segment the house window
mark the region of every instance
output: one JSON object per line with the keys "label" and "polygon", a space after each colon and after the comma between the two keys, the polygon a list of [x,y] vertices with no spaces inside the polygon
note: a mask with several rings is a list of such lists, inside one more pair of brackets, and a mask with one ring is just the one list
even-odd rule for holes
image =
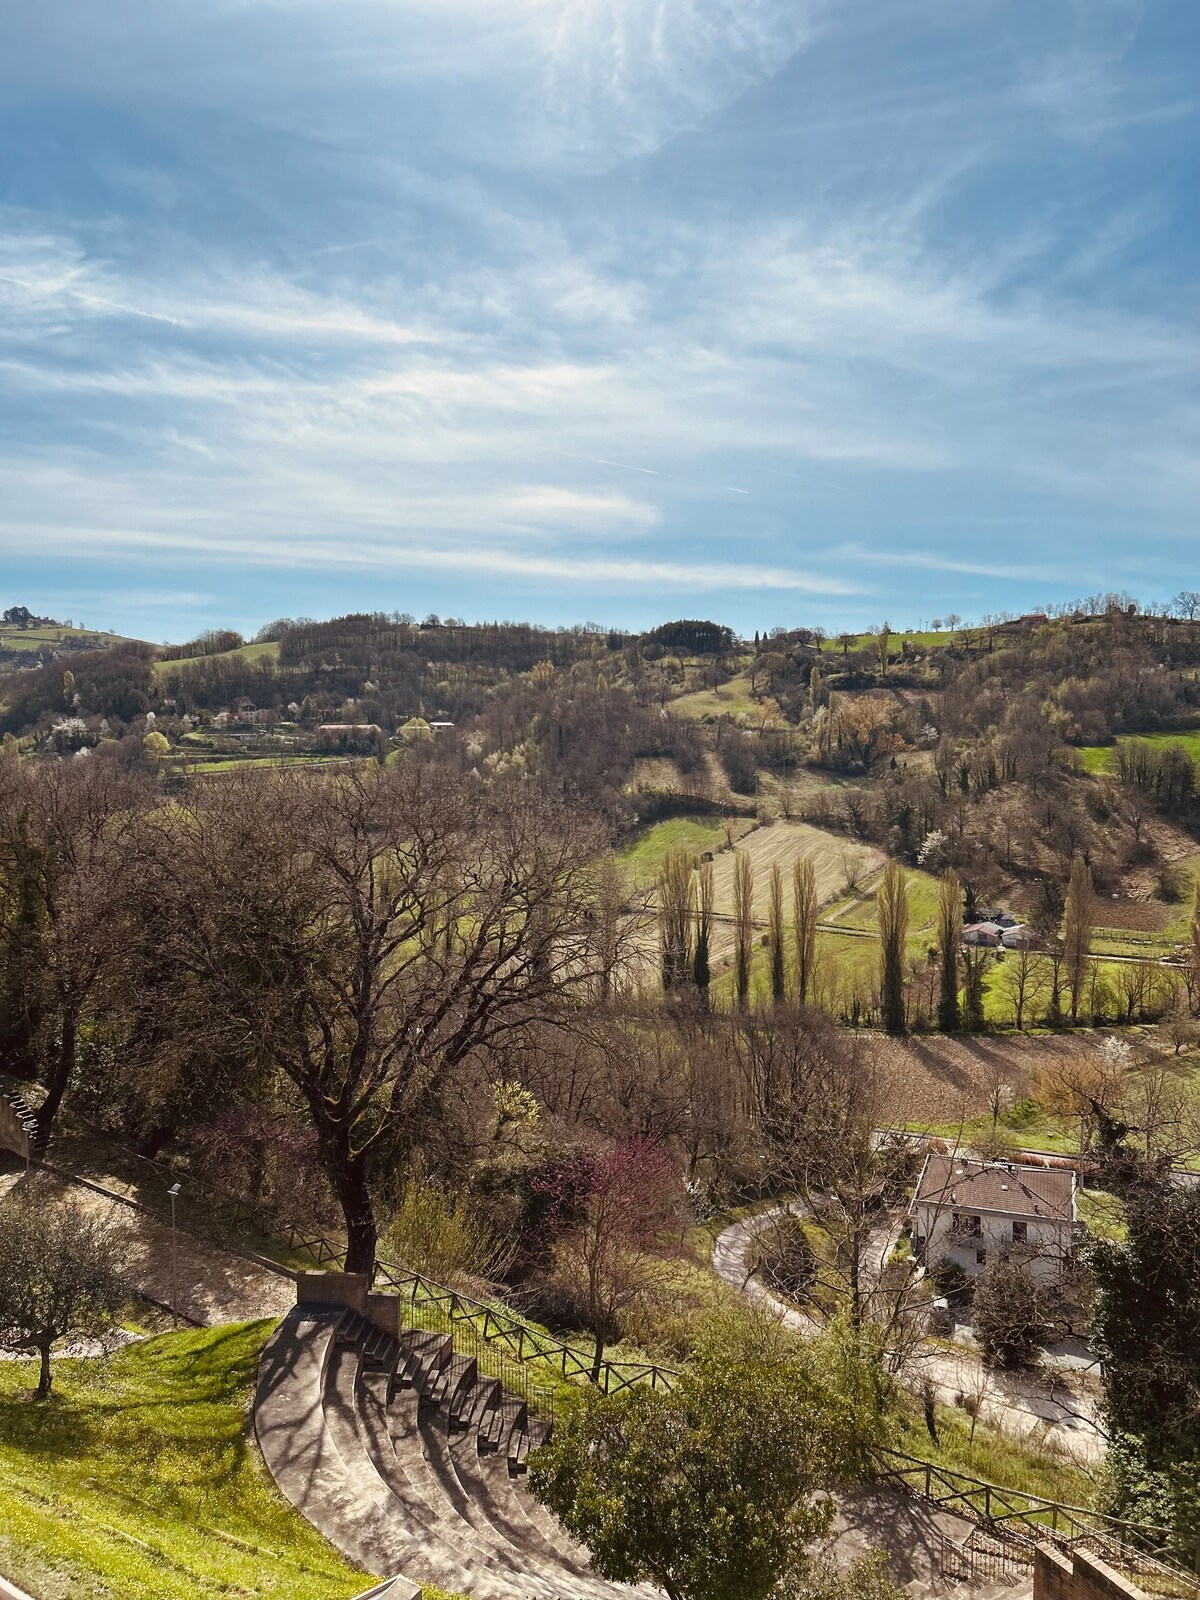
{"label": "house window", "polygon": [[967,1219],[967,1232],[970,1237],[981,1237],[982,1231],[982,1224],[981,1217],[977,1216],[969,1216]]}
{"label": "house window", "polygon": [[985,1248],[980,1248],[976,1250],[976,1261],[978,1265],[982,1266],[986,1264],[987,1252]]}
{"label": "house window", "polygon": [[1012,1224],[1012,1236],[1014,1244],[1027,1242],[1028,1230],[1027,1222],[1014,1220]]}

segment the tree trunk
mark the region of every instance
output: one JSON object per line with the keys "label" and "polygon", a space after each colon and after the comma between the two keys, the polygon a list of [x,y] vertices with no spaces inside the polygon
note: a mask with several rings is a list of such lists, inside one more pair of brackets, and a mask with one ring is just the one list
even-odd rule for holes
{"label": "tree trunk", "polygon": [[598,1385],[603,1364],[603,1356],[606,1345],[606,1340],[603,1332],[596,1332],[595,1337],[595,1344],[592,1368],[590,1376],[592,1384]]}
{"label": "tree trunk", "polygon": [[39,1348],[40,1364],[40,1371],[38,1387],[35,1398],[39,1400],[47,1398],[51,1392],[52,1380],[50,1361],[50,1345],[44,1345]]}
{"label": "tree trunk", "polygon": [[923,1414],[926,1428],[930,1438],[934,1445],[940,1447],[940,1440],[936,1421],[935,1392],[931,1381],[927,1378],[922,1385]]}
{"label": "tree trunk", "polygon": [[364,1157],[349,1156],[344,1159],[334,1177],[337,1194],[344,1216],[347,1238],[346,1272],[364,1273],[373,1279],[378,1235]]}
{"label": "tree trunk", "polygon": [[60,1046],[57,1060],[48,1080],[46,1096],[35,1115],[37,1130],[36,1139],[39,1147],[43,1147],[48,1140],[52,1125],[74,1073],[76,1053],[76,1020],[73,1015],[63,1018]]}

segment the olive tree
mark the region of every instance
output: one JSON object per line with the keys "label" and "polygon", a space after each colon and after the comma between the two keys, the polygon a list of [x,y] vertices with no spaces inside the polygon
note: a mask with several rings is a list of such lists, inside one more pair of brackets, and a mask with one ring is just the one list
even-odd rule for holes
{"label": "olive tree", "polygon": [[107,1219],[87,1211],[72,1202],[58,1203],[43,1190],[22,1189],[0,1201],[0,1340],[0,1349],[38,1357],[40,1365],[36,1397],[43,1400],[52,1392],[51,1355],[54,1345],[65,1339],[92,1336],[107,1332],[130,1293],[123,1265],[126,1247],[122,1232]]}

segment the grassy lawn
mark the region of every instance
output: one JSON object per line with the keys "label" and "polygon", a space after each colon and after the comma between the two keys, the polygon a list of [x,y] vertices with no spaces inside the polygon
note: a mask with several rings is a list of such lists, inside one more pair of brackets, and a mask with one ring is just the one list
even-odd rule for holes
{"label": "grassy lawn", "polygon": [[[700,854],[706,851],[717,852],[725,847],[724,822],[718,818],[677,818],[656,823],[639,830],[633,839],[619,852],[618,860],[642,885],[655,883],[666,855],[670,850],[681,848]],[[735,839],[741,836],[753,825],[748,818],[734,818],[733,822]]]}
{"label": "grassy lawn", "polygon": [[267,659],[274,661],[278,659],[280,646],[278,641],[248,644],[231,651],[218,653],[213,655],[154,661],[154,672],[159,676],[165,676],[173,670],[196,666],[207,661],[240,659],[251,663]]}
{"label": "grassy lawn", "polygon": [[[1047,1112],[1033,1099],[1025,1099],[1001,1110],[994,1129],[1002,1139],[1006,1138],[1015,1146],[1044,1150],[1071,1156],[1079,1154],[1079,1123],[1077,1118],[1060,1117]],[[931,1136],[970,1145],[993,1134],[993,1123],[990,1111],[961,1122],[911,1124],[912,1131],[926,1132]]]}
{"label": "grassy lawn", "polygon": [[[920,870],[908,870],[905,874],[907,893],[910,937],[932,931],[936,923],[939,891],[938,879]],[[825,914],[825,920],[833,919],[841,926],[876,932],[878,919],[876,896],[883,877],[881,872],[867,883],[860,894],[844,906]]]}
{"label": "grassy lawn", "polygon": [[187,772],[193,774],[223,773],[247,767],[309,767],[344,762],[350,758],[338,755],[299,753],[281,753],[277,755],[244,756],[238,755],[215,756],[198,760],[188,760],[184,765]]}
{"label": "grassy lawn", "polygon": [[1200,728],[1122,736],[1112,745],[1101,745],[1081,747],[1077,751],[1085,771],[1093,773],[1104,773],[1112,770],[1116,744],[1137,742],[1159,747],[1171,745],[1180,745],[1185,749],[1193,761],[1200,763]]}
{"label": "grassy lawn", "polygon": [[[904,641],[908,641],[910,647],[923,650],[949,644],[955,636],[949,632],[911,631],[907,632],[893,632],[889,639],[889,658],[898,657],[901,653]],[[878,651],[878,636],[860,633],[850,645],[851,652],[870,648]],[[841,656],[844,649],[835,636],[822,641],[821,648],[824,653]]]}
{"label": "grassy lawn", "polygon": [[993,1484],[1067,1504],[1086,1507],[1095,1499],[1095,1483],[1089,1475],[1066,1457],[1057,1455],[1045,1440],[1017,1437],[980,1423],[971,1442],[969,1416],[957,1407],[935,1407],[940,1444],[934,1445],[927,1432],[919,1409],[914,1403],[903,1407],[896,1448],[903,1452]]}
{"label": "grassy lawn", "polygon": [[95,632],[86,629],[59,627],[34,627],[26,628],[0,626],[0,636],[5,651],[26,651],[33,652],[68,641],[77,644],[86,643],[100,649],[125,641],[125,636]]}
{"label": "grassy lawn", "polygon": [[1113,1195],[1103,1190],[1079,1189],[1077,1196],[1077,1206],[1079,1218],[1096,1238],[1120,1242],[1127,1238],[1127,1228],[1122,1203]]}
{"label": "grassy lawn", "polygon": [[209,1596],[334,1600],[359,1594],[371,1584],[278,1495],[247,1433],[257,1358],[272,1325],[267,1321],[158,1336],[122,1350],[105,1362],[59,1361],[50,1402],[31,1401],[32,1364],[0,1362],[0,1569],[40,1600],[208,1600]]}
{"label": "grassy lawn", "polygon": [[[745,719],[757,726],[766,719],[781,724],[785,721],[774,699],[765,693],[759,699],[753,696],[749,675],[741,672],[716,688],[691,690],[671,700],[671,710],[676,714],[699,720],[714,720],[724,716]],[[765,684],[765,677],[759,677],[760,684]]]}

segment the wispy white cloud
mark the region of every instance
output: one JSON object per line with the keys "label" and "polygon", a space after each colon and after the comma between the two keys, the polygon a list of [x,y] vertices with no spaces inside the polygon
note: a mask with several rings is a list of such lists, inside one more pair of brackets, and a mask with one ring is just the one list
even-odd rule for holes
{"label": "wispy white cloud", "polygon": [[[405,570],[544,587],[827,595],[832,606],[941,575],[1001,584],[1050,582],[1095,551],[1078,529],[1117,514],[1168,539],[1194,512],[1197,343],[1189,287],[1161,267],[1180,197],[1143,161],[1144,182],[1126,184],[1106,155],[1162,111],[1193,115],[1173,62],[1132,70],[1141,9],[1135,0],[1062,0],[1037,12],[1000,0],[968,23],[927,0],[345,0],[199,0],[185,11],[142,0],[49,0],[15,27],[0,77],[55,108],[78,100],[80,171],[64,175],[52,204],[0,209],[0,481],[9,548],[212,560],[318,572]],[[1063,560],[989,542],[998,518],[1040,521]],[[92,129],[113,146],[87,167]]]}

